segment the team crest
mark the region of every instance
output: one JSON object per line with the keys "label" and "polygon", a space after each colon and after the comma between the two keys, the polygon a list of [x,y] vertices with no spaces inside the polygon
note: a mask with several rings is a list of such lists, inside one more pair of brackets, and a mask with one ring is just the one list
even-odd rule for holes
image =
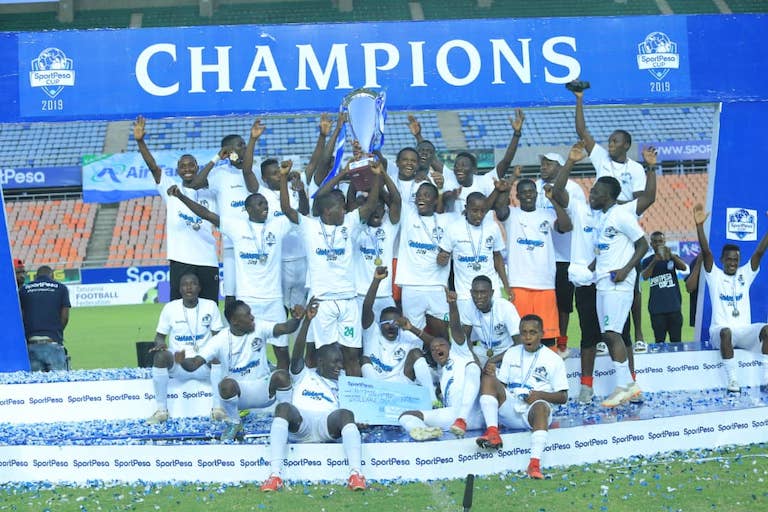
{"label": "team crest", "polygon": [[263,347],[264,343],[263,339],[256,337],[258,338],[254,338],[251,342],[251,347],[252,351],[258,351]]}
{"label": "team crest", "polygon": [[485,248],[492,251],[494,247],[494,238],[493,236],[489,236],[485,241]]}
{"label": "team crest", "polygon": [[383,228],[379,227],[376,231],[375,234],[376,238],[380,241],[384,241],[386,237],[385,232]]}
{"label": "team crest", "polygon": [[56,97],[66,86],[75,86],[75,72],[73,66],[73,60],[67,57],[63,51],[57,48],[47,48],[39,53],[37,58],[31,61],[30,83],[31,87],[38,87],[42,89],[44,93],[52,99]]}
{"label": "team crest", "polygon": [[393,354],[393,358],[398,361],[400,361],[405,358],[406,354],[404,349],[402,348],[404,347],[398,347],[394,352]]}
{"label": "team crest", "polygon": [[342,227],[341,230],[341,234],[344,240],[347,240],[348,236],[348,228],[346,227]]}
{"label": "team crest", "polygon": [[201,322],[202,325],[206,327],[209,327],[212,321],[212,318],[210,314],[205,314],[202,319]]}
{"label": "team crest", "polygon": [[540,382],[546,381],[547,379],[548,374],[546,368],[543,366],[539,366],[534,370],[533,375],[533,379]]}
{"label": "team crest", "polygon": [[743,287],[745,285],[745,281],[743,275],[744,274],[739,273],[737,280],[738,284]]}
{"label": "team crest", "polygon": [[265,241],[267,245],[271,247],[272,246],[276,244],[276,239],[275,235],[271,232],[269,232],[265,238]]}
{"label": "team crest", "polygon": [[441,241],[444,235],[444,229],[439,226],[432,229],[432,237],[439,242],[440,241]]}
{"label": "team crest", "polygon": [[538,228],[539,232],[544,233],[542,234],[547,234],[549,233],[551,229],[551,225],[549,221],[547,220],[541,223]]}
{"label": "team crest", "polygon": [[603,234],[606,238],[612,239],[616,237],[618,233],[615,227],[611,226],[608,226],[608,227],[604,229]]}
{"label": "team crest", "polygon": [[651,75],[657,80],[661,80],[673,69],[678,69],[680,64],[680,57],[678,53],[677,44],[670,39],[664,32],[651,32],[638,46],[637,64],[639,70],[648,70]]}
{"label": "team crest", "polygon": [[748,241],[755,241],[757,238],[757,211],[743,208],[726,208],[727,222],[726,238],[731,240]]}

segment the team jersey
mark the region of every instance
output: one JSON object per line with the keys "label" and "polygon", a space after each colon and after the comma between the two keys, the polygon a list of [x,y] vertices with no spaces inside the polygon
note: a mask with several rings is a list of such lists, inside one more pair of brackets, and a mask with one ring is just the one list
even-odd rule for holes
{"label": "team jersey", "polygon": [[569,279],[575,286],[588,286],[594,283],[594,274],[587,268],[595,258],[596,214],[588,204],[577,201],[569,201],[568,213],[573,225],[571,243],[569,274]]}
{"label": "team jersey", "polygon": [[392,281],[392,261],[394,254],[394,243],[399,230],[399,224],[392,225],[388,213],[385,213],[381,226],[375,227],[364,225],[361,229],[355,245],[356,254],[354,260],[355,282],[358,295],[365,295],[372,281],[375,269],[378,265],[383,265],[389,268],[390,272],[388,276],[379,283],[377,297],[392,297],[391,287]]}
{"label": "team jersey", "polygon": [[221,316],[218,306],[214,301],[203,298],[198,298],[198,304],[193,308],[184,307],[182,299],[176,299],[166,304],[162,309],[155,332],[168,336],[166,344],[170,352],[185,351],[185,357],[195,357],[199,351],[209,340],[214,332],[222,331],[223,327]]}
{"label": "team jersey", "polygon": [[233,217],[220,217],[220,230],[233,242],[235,262],[235,274],[237,278],[237,297],[249,297],[263,299],[282,299],[281,272],[281,250],[284,238],[294,228],[286,216],[275,217],[268,215],[266,222],[260,223]]}
{"label": "team jersey", "polygon": [[216,243],[213,233],[213,224],[197,216],[182,203],[180,199],[168,195],[167,191],[172,185],[177,185],[182,194],[211,210],[216,210],[215,203],[211,194],[205,190],[196,190],[185,187],[163,173],[160,182],[156,186],[160,196],[166,204],[167,256],[169,260],[195,265],[206,266],[218,266],[218,259],[216,249]]}
{"label": "team jersey", "polygon": [[498,291],[503,287],[494,265],[494,252],[500,252],[505,248],[500,229],[494,220],[492,215],[488,214],[479,226],[472,225],[463,217],[449,224],[446,235],[440,242],[440,250],[452,253],[455,289],[459,299],[469,299],[472,280],[479,275],[485,275],[491,279],[494,290]]}
{"label": "team jersey", "polygon": [[507,234],[507,277],[510,286],[523,288],[545,290],[555,288],[555,274],[556,270],[554,249],[552,239],[552,234],[555,230],[555,224],[556,216],[553,210],[536,210],[528,212],[516,207],[510,209],[509,217],[504,221],[505,230]]}
{"label": "team jersey", "polygon": [[[282,253],[282,260],[287,261],[300,259],[306,257],[306,249],[298,227],[292,225],[292,230],[283,238]],[[275,218],[284,217],[280,203],[280,194],[279,190],[272,190],[264,186],[258,191],[267,199],[270,217]],[[290,206],[294,209],[298,211],[299,207],[300,197],[299,192],[293,190],[289,186],[289,192]]]}
{"label": "team jersey", "polygon": [[256,319],[254,331],[241,336],[234,336],[229,328],[220,332],[209,341],[200,351],[198,355],[207,361],[211,361],[215,358],[219,360],[228,376],[237,380],[257,380],[271,374],[267,358],[266,341],[273,337],[275,323],[263,321]]}
{"label": "team jersey", "polygon": [[[453,204],[452,211],[446,211],[447,214],[451,214],[452,220],[457,222],[463,220],[466,203],[468,196],[475,192],[481,192],[486,198],[490,196],[495,187],[493,179],[494,171],[491,171],[491,173],[482,175],[475,174],[473,177],[473,184],[467,187],[463,186],[456,182],[456,188],[459,189],[459,194]],[[446,186],[444,190],[455,190]]]}
{"label": "team jersey", "polygon": [[305,367],[299,375],[295,377],[293,387],[292,404],[300,411],[325,412],[330,412],[339,409],[338,385],[337,381],[325,378],[318,374],[316,370]]}
{"label": "team jersey", "polygon": [[[555,230],[553,233],[553,245],[555,252],[555,258],[557,262],[569,262],[572,243],[572,231],[564,233],[560,233]],[[569,207],[576,202],[586,204],[586,197],[581,187],[574,181],[568,180],[565,188],[569,198]],[[546,196],[544,189],[545,183],[543,179],[536,180],[537,195],[536,209],[545,209],[555,211],[551,201]]]}
{"label": "team jersey", "polygon": [[[247,219],[248,215],[245,208],[245,200],[250,194],[246,186],[241,170],[227,164],[215,166],[211,171],[207,179],[209,185],[209,189],[215,194],[219,210],[220,217],[229,217]],[[232,248],[232,242],[226,235],[223,239],[223,248]]]}
{"label": "team jersey", "polygon": [[724,273],[721,269],[714,265],[709,273],[702,267],[709,292],[712,305],[712,314],[711,327],[733,327],[751,325],[751,304],[749,290],[759,270],[752,270],[750,261],[739,267],[734,275],[730,276]]}
{"label": "team jersey", "polygon": [[381,333],[379,325],[375,322],[363,333],[363,355],[369,358],[378,378],[382,380],[394,379],[403,374],[407,355],[413,349],[421,349],[423,345],[422,341],[411,333],[400,329],[398,338],[392,341],[385,338]]}
{"label": "team jersey", "polygon": [[430,216],[420,216],[415,209],[403,209],[403,216],[401,220],[401,230],[400,245],[398,253],[398,269],[395,283],[401,286],[406,285],[445,286],[448,281],[450,265],[442,266],[437,264],[437,255],[439,251],[439,245],[445,235],[449,221],[445,215],[436,213]]}
{"label": "team jersey", "polygon": [[[568,389],[567,373],[563,359],[557,354],[543,345],[533,353],[527,351],[522,344],[511,348],[506,352],[498,369],[497,377],[500,382],[504,383],[509,391],[514,395],[524,394],[530,391],[556,392]],[[530,406],[519,399],[514,405],[516,412],[524,412]]]}
{"label": "team jersey", "polygon": [[614,205],[605,212],[600,211],[596,212],[596,227],[597,231],[595,243],[596,264],[595,275],[598,290],[607,290],[633,288],[637,271],[633,268],[629,273],[624,281],[620,283],[613,283],[610,272],[624,267],[632,257],[635,251],[634,242],[645,235],[635,216],[626,209]]}
{"label": "team jersey", "polygon": [[619,201],[626,202],[631,201],[634,196],[634,192],[640,192],[644,191],[646,183],[646,178],[643,166],[639,163],[627,157],[624,163],[615,162],[610,157],[608,151],[599,144],[595,144],[589,158],[593,165],[596,171],[597,178],[605,176],[611,176],[617,179],[621,185],[621,192],[618,198]]}
{"label": "team jersey", "polygon": [[465,369],[468,364],[476,364],[473,357],[464,351],[455,343],[451,342],[451,349],[449,358],[444,365],[438,367],[440,382],[440,387],[443,397],[443,403],[445,407],[460,407],[462,402],[465,378]]}
{"label": "team jersey", "polygon": [[360,213],[356,210],[345,214],[343,224],[338,226],[325,225],[320,219],[299,215],[299,226],[307,249],[308,277],[310,288],[310,295],[322,299],[345,299],[352,298],[357,294],[354,282],[353,262],[355,257],[355,240],[364,225],[360,218]]}
{"label": "team jersey", "polygon": [[[474,351],[486,358],[498,355],[509,349],[515,343],[512,337],[519,334],[520,317],[514,305],[507,300],[497,299],[492,302],[490,310],[485,313],[481,312],[471,300],[463,303],[459,310],[461,324],[471,326],[472,330],[468,342]],[[490,348],[494,353],[489,357],[487,352]]]}

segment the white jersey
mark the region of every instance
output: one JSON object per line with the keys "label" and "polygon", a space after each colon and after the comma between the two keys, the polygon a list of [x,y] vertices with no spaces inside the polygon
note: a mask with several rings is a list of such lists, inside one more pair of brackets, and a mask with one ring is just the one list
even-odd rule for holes
{"label": "white jersey", "polygon": [[199,297],[197,305],[193,308],[184,307],[182,299],[176,299],[164,305],[159,318],[156,332],[167,336],[166,344],[170,352],[185,351],[185,357],[195,357],[200,349],[205,345],[212,336],[212,332],[217,332],[223,329],[221,314],[215,301]]}
{"label": "white jersey", "polygon": [[421,349],[423,345],[422,341],[410,332],[400,329],[398,339],[391,341],[385,338],[381,333],[380,327],[376,321],[363,333],[363,355],[369,358],[372,366],[376,373],[376,378],[383,380],[396,379],[402,375],[404,371],[406,358],[412,349]]}
{"label": "white jersey", "polygon": [[415,209],[403,209],[403,217],[401,221],[401,241],[398,253],[398,266],[396,278],[396,284],[401,285],[443,286],[447,285],[450,267],[437,265],[437,255],[439,251],[439,246],[447,230],[448,220],[445,215],[436,213],[430,216],[420,216]]}
{"label": "white jersey", "polygon": [[463,216],[449,225],[445,236],[439,243],[441,250],[452,253],[455,289],[459,299],[469,299],[472,280],[479,275],[485,275],[491,279],[494,290],[498,291],[503,287],[494,265],[494,252],[501,252],[504,248],[504,244],[499,226],[495,221],[492,214],[487,214],[480,226],[471,225]]}
{"label": "white jersey", "polygon": [[235,263],[235,274],[237,278],[237,296],[241,298],[282,299],[281,270],[281,250],[284,237],[292,228],[292,224],[286,216],[276,217],[268,215],[266,222],[259,223],[232,217],[220,217],[220,230],[233,242]]}
{"label": "white jersey", "polygon": [[621,185],[621,192],[618,198],[619,201],[626,202],[631,201],[634,196],[634,192],[643,192],[646,184],[646,178],[643,166],[639,163],[627,157],[624,163],[615,162],[611,159],[607,150],[598,144],[595,144],[589,158],[595,168],[597,178],[605,176],[611,176],[617,179]]}
{"label": "white jersey", "polygon": [[733,327],[751,325],[751,314],[750,287],[760,269],[753,271],[751,267],[751,262],[749,261],[744,265],[740,266],[734,275],[730,276],[724,273],[721,269],[714,265],[709,273],[702,267],[709,292],[712,305],[712,312],[711,327]]}
{"label": "white jersey", "polygon": [[507,234],[507,275],[510,287],[516,287],[543,290],[554,289],[556,268],[552,234],[555,230],[555,224],[556,216],[553,210],[546,210],[536,209],[530,212],[524,211],[518,207],[510,208],[510,215],[504,222],[505,229]]}
{"label": "white jersey", "polygon": [[[571,261],[570,256],[572,241],[572,232],[560,233],[556,231],[553,234],[553,244],[555,251],[555,256],[556,262],[567,262]],[[574,181],[568,179],[565,189],[569,196],[569,207],[576,202],[580,202],[586,204],[586,197],[581,187]],[[548,209],[554,211],[554,207],[549,199],[545,196],[544,185],[546,184],[543,179],[536,180],[537,195],[536,209]]]}
{"label": "white jersey", "polygon": [[234,336],[229,328],[220,332],[215,336],[200,350],[199,355],[208,362],[214,359],[218,359],[227,375],[232,378],[239,381],[250,380],[257,380],[267,376],[271,373],[267,358],[267,340],[273,338],[275,323],[255,320],[255,328],[253,332],[240,336]]}
{"label": "white jersey", "polygon": [[156,185],[159,194],[165,203],[166,211],[167,256],[169,260],[194,265],[218,267],[218,258],[212,224],[196,215],[183,204],[180,199],[168,195],[167,191],[172,185],[177,185],[181,193],[209,209],[216,210],[212,196],[207,190],[196,190],[185,187],[162,172],[160,183]]}
{"label": "white jersey", "polygon": [[[289,261],[306,258],[306,249],[298,227],[292,225],[292,230],[283,238],[282,253],[282,261]],[[280,194],[279,190],[275,191],[264,186],[258,190],[266,199],[268,203],[270,217],[275,218],[284,217],[280,203]],[[298,211],[300,201],[298,192],[293,190],[289,186],[289,194],[290,204],[292,208]]]}
{"label": "white jersey", "polygon": [[614,283],[611,278],[610,272],[624,267],[632,257],[635,251],[634,242],[645,235],[635,216],[626,209],[614,205],[605,212],[600,211],[596,212],[596,240],[595,249],[596,259],[595,276],[598,290],[618,290],[633,289],[637,270],[632,269],[622,283]]}
{"label": "white jersey", "polygon": [[[228,164],[215,166],[209,174],[207,179],[210,189],[216,196],[220,217],[231,217],[235,218],[248,219],[248,215],[245,208],[245,200],[250,194],[246,186],[241,170],[240,170]],[[232,248],[232,241],[225,236],[222,241],[225,249]]]}
{"label": "white jersey", "polygon": [[394,256],[394,243],[399,230],[399,224],[392,225],[387,211],[382,220],[382,225],[378,227],[362,226],[355,245],[356,253],[354,259],[355,282],[358,295],[365,295],[372,281],[375,269],[378,265],[385,265],[390,271],[389,275],[379,283],[377,297],[392,297],[392,260]]}
{"label": "white jersey", "polygon": [[338,226],[325,225],[320,219],[299,215],[299,227],[307,249],[308,271],[308,279],[310,287],[310,295],[322,299],[344,299],[353,298],[356,294],[356,289],[354,283],[353,263],[355,255],[355,240],[363,226],[359,212],[356,210],[345,214],[343,224]]}
{"label": "white jersey", "polygon": [[460,407],[462,403],[465,378],[465,369],[468,364],[476,364],[473,357],[461,349],[462,348],[451,341],[451,348],[449,358],[444,366],[439,366],[438,370],[440,378],[440,387],[443,397],[443,403],[445,407]]}
{"label": "white jersey", "polygon": [[595,258],[596,214],[588,204],[577,201],[570,201],[568,208],[568,213],[573,225],[571,244],[569,272],[569,279],[575,286],[588,286],[595,283],[593,272],[589,271],[588,267]]}
{"label": "white jersey", "polygon": [[467,187],[463,186],[456,181],[456,188],[450,188],[446,185],[445,190],[451,190],[460,189],[459,194],[454,203],[452,211],[446,211],[446,213],[450,213],[453,221],[461,221],[464,217],[463,212],[465,211],[467,198],[471,194],[475,192],[481,192],[486,198],[490,196],[495,187],[492,175],[495,175],[495,171],[491,171],[490,173],[482,175],[475,174],[473,177],[473,184]]}
{"label": "white jersey", "polygon": [[295,377],[293,387],[292,404],[300,411],[325,412],[331,412],[340,408],[338,394],[338,382],[333,380],[324,378],[317,373],[316,369],[312,369],[305,367],[299,375]]}
{"label": "white jersey", "polygon": [[[514,345],[513,337],[519,334],[520,317],[514,305],[507,300],[497,299],[492,302],[491,309],[485,313],[481,312],[471,300],[464,302],[459,310],[461,324],[473,327],[468,342],[481,359],[495,356],[504,352]],[[488,349],[493,351],[492,355],[488,356]]]}
{"label": "white jersey", "polygon": [[[514,395],[524,394],[530,391],[557,392],[569,389],[565,364],[562,358],[557,354],[543,345],[533,353],[527,351],[522,344],[511,348],[506,352],[498,369],[497,376],[498,380],[506,385],[507,389]],[[530,406],[519,399],[514,405],[516,412],[524,412]]]}

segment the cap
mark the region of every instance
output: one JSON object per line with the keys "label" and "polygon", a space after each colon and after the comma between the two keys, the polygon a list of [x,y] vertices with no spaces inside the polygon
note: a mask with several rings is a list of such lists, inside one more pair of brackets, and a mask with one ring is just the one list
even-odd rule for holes
{"label": "cap", "polygon": [[24,262],[20,259],[15,259],[13,260],[14,268],[24,267]]}
{"label": "cap", "polygon": [[549,160],[557,162],[561,166],[565,165],[565,160],[560,154],[552,152],[544,154],[540,154],[538,155],[539,159],[545,158]]}

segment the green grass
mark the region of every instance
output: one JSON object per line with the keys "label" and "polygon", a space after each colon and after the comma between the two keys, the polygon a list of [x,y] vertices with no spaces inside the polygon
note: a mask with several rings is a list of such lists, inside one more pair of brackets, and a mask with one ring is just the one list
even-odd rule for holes
{"label": "green grass", "polygon": [[[528,511],[702,511],[721,510],[730,512],[768,510],[768,493],[764,482],[768,479],[768,446],[760,445],[681,453],[609,463],[603,463],[557,468],[545,472],[552,478],[542,481],[532,481],[518,474],[477,477],[475,481],[473,511],[484,512],[519,510]],[[391,484],[372,484],[366,492],[353,493],[337,485],[294,485],[275,494],[260,493],[257,483],[250,482],[233,486],[199,483],[161,486],[143,484],[88,488],[60,487],[50,490],[20,490],[7,486],[0,493],[0,510],[29,511],[178,511],[226,510],[230,512],[251,511],[323,511],[334,512],[367,510],[388,511],[461,511],[464,484],[462,480],[444,480],[425,483]]]}
{"label": "green grass", "polygon": [[[87,369],[137,366],[137,362],[135,345],[136,341],[150,341],[154,339],[156,325],[163,304],[141,304],[143,305],[76,308],[71,311],[70,322],[65,333],[66,344],[72,358],[72,368],[77,369]],[[650,323],[650,317],[647,311],[648,289],[647,282],[643,282],[643,306],[642,327],[645,341],[651,341],[653,332]],[[575,310],[571,316],[568,330],[569,346],[578,347],[581,339]],[[686,341],[693,341],[693,329],[688,326],[688,294],[683,292],[683,308],[684,324],[682,338]]]}

